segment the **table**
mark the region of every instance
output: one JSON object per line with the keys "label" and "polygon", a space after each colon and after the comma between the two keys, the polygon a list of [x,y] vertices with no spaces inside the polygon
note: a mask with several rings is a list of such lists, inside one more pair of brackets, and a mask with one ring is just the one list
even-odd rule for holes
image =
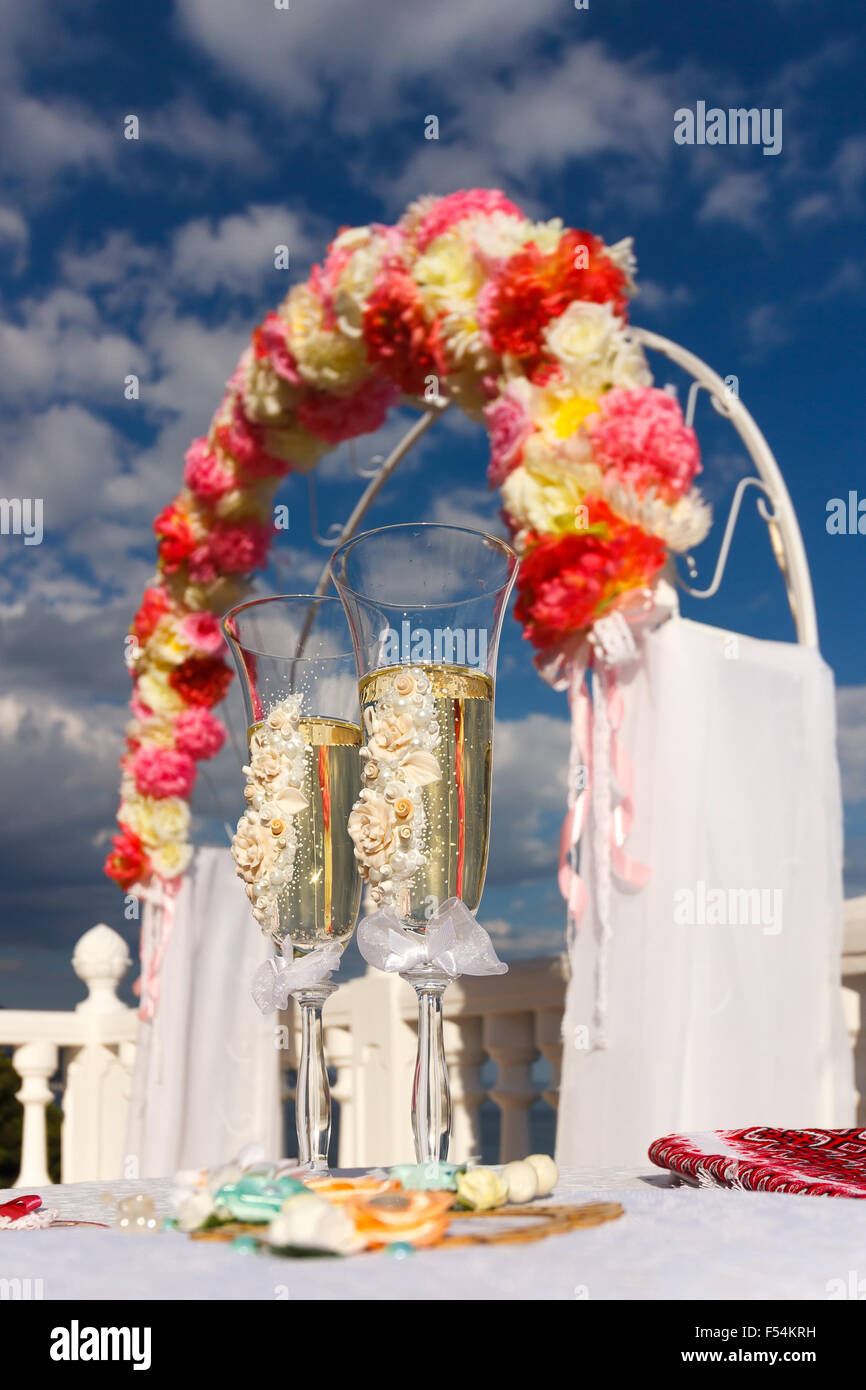
{"label": "table", "polygon": [[[566,1170],[551,1201],[620,1200],[626,1215],[606,1225],[515,1247],[420,1251],[400,1260],[379,1255],[301,1261],[239,1251],[217,1242],[199,1242],[174,1232],[138,1236],[95,1229],[0,1230],[0,1279],[41,1279],[44,1299],[296,1300],[321,1298],[370,1299],[521,1299],[571,1301],[619,1299],[829,1299],[863,1280],[861,1298],[866,1291],[866,1201],[675,1187],[668,1175],[649,1169]],[[67,1218],[111,1221],[114,1207],[103,1198],[148,1191],[160,1215],[171,1214],[172,1179],[83,1184],[38,1188],[45,1204]],[[18,1190],[0,1193],[0,1202],[22,1193]]]}

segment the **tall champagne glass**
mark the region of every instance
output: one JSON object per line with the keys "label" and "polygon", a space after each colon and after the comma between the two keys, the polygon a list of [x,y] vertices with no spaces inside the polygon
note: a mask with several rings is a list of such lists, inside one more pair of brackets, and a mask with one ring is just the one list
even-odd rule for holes
{"label": "tall champagne glass", "polygon": [[[517,557],[504,541],[466,528],[418,523],[386,527],[360,535],[337,549],[330,567],[350,624],[357,661],[365,745],[361,755],[364,789],[349,824],[363,875],[376,906],[391,910],[401,925],[421,939],[436,926],[441,905],[456,897],[474,915],[480,903],[488,857],[495,672],[501,623],[517,569]],[[451,1124],[451,1104],[442,1033],[442,994],[453,976],[429,961],[400,972],[414,986],[419,1002],[418,1049],[412,1096],[412,1124],[418,1162],[447,1158]]]}
{"label": "tall champagne glass", "polygon": [[[253,771],[258,753],[263,780],[248,782],[246,824],[252,848],[246,873],[247,893],[264,932],[283,954],[303,958],[329,943],[344,948],[353,934],[360,905],[361,883],[346,822],[359,790],[358,750],[361,741],[356,671],[343,609],[337,598],[288,595],[248,602],[227,613],[222,625],[238,671],[244,698]],[[337,987],[326,978],[292,992],[300,1005],[302,1042],[296,1094],[296,1118],[300,1161],[312,1172],[327,1172],[331,1106],[322,1030],[322,1006]],[[267,851],[263,861],[257,860],[257,835]]]}

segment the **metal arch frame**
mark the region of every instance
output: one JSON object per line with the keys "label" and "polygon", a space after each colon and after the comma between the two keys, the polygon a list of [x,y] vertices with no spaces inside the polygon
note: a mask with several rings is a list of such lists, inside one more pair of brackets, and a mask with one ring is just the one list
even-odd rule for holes
{"label": "metal arch frame", "polygon": [[[632,332],[645,348],[657,351],[692,375],[695,385],[706,389],[716,410],[730,421],[751,457],[761,481],[753,480],[767,495],[772,509],[770,513],[759,503],[760,514],[767,523],[774,555],[783,577],[799,644],[818,647],[818,628],[811,577],[802,537],[795,510],[778,464],[763,434],[742,402],[727,389],[722,378],[697,356],[679,345],[649,330],[634,328]],[[743,479],[735,497],[713,583],[701,596],[708,596],[716,591],[720,582],[740,501],[749,480]]]}

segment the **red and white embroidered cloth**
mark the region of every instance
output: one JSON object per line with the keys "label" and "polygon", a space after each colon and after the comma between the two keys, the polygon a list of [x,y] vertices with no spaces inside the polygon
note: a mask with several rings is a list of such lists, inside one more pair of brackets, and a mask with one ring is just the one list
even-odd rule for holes
{"label": "red and white embroidered cloth", "polygon": [[741,1190],[770,1191],[837,1197],[866,1198],[866,1129],[787,1129],[754,1127],[698,1133],[670,1135],[655,1141],[648,1150],[651,1161],[685,1179],[703,1186],[733,1187]]}

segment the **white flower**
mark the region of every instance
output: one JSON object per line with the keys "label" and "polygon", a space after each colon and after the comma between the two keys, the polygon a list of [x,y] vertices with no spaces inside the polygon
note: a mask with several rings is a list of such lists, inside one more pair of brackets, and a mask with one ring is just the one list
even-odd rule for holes
{"label": "white flower", "polygon": [[252,823],[247,815],[240,817],[236,833],[232,840],[231,851],[239,875],[248,883],[254,883],[257,877],[269,871],[272,857],[271,845],[273,838],[270,833],[263,830],[260,825]]}
{"label": "white flower", "polygon": [[190,808],[188,802],[179,797],[155,798],[134,795],[122,803],[117,819],[131,827],[149,849],[163,844],[184,842],[188,837],[190,821]]}
{"label": "white flower", "polygon": [[323,390],[346,390],[360,383],[370,370],[363,341],[323,327],[323,307],[318,297],[308,285],[296,285],[287,298],[283,310],[289,326],[289,345],[295,357],[300,375],[311,385]]}
{"label": "white flower", "polygon": [[138,676],[137,692],[141,700],[155,713],[161,715],[177,714],[186,707],[184,700],[168,683],[168,670],[155,665]]}
{"label": "white flower", "polygon": [[364,1243],[346,1209],[310,1191],[293,1195],[287,1198],[280,1211],[270,1224],[267,1231],[267,1242],[275,1249],[303,1249],[347,1255],[364,1248]]}
{"label": "white flower", "polygon": [[544,340],[549,350],[565,367],[583,371],[588,365],[603,363],[611,354],[615,335],[622,330],[622,321],[616,316],[608,303],[601,304],[574,300],[558,318],[554,318],[544,331]]}
{"label": "white flower", "polygon": [[356,855],[362,870],[379,869],[385,866],[396,848],[394,841],[395,817],[393,809],[384,796],[365,788],[349,815],[347,826],[348,832],[356,847]]}
{"label": "white flower", "polygon": [[267,359],[258,359],[251,350],[247,349],[242,360],[244,371],[243,398],[245,415],[253,421],[264,424],[272,424],[283,419],[289,415],[298,397],[298,389],[276,373]]}
{"label": "white flower", "polygon": [[192,854],[192,846],[187,844],[169,842],[150,850],[150,859],[152,867],[162,878],[169,879],[177,877],[184,873],[189,864]]}
{"label": "white flower", "polygon": [[636,294],[635,278],[637,273],[637,260],[634,251],[633,237],[626,237],[611,246],[605,247],[605,253],[612,262],[622,271],[626,278],[626,288],[628,295]]}

